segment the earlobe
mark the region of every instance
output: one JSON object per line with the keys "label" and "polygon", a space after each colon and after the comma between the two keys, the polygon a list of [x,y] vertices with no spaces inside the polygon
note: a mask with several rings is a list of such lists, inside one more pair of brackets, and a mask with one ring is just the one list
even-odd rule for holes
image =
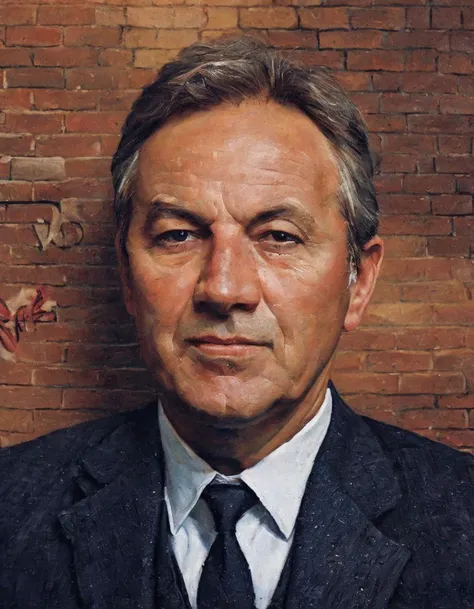
{"label": "earlobe", "polygon": [[136,312],[135,306],[134,293],[132,287],[132,281],[129,262],[123,248],[122,237],[119,230],[116,236],[115,241],[115,246],[119,267],[119,271],[123,297],[127,311],[131,316],[135,316]]}
{"label": "earlobe", "polygon": [[378,237],[374,237],[365,246],[361,253],[360,266],[355,282],[351,282],[349,287],[350,299],[344,322],[343,329],[347,332],[355,330],[359,325],[373,293],[382,262],[384,247],[383,240]]}

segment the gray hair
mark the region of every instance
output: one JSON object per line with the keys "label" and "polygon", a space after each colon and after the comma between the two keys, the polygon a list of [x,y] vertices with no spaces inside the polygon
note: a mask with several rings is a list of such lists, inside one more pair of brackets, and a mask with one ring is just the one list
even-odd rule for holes
{"label": "gray hair", "polygon": [[112,175],[115,194],[114,208],[123,250],[126,255],[125,245],[132,214],[132,203],[140,146],[171,117],[186,112],[205,110],[223,103],[239,103],[244,100],[263,96],[282,105],[297,108],[312,120],[328,140],[340,177],[338,197],[342,215],[346,219],[349,260],[358,270],[363,247],[378,231],[378,206],[372,181],[373,167],[365,124],[361,114],[327,70],[323,68],[305,68],[284,57],[277,51],[251,38],[240,38],[193,44],[181,51],[176,60],[169,62],[161,68],[155,81],[144,89],[133,105],[123,127],[121,140],[112,161]]}

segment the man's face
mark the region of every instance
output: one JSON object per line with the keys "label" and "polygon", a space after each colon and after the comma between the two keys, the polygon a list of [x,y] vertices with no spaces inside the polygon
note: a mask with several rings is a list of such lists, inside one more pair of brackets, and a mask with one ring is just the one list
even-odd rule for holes
{"label": "man's face", "polygon": [[146,142],[140,151],[137,186],[133,215],[127,241],[129,268],[123,270],[127,308],[135,316],[143,357],[161,386],[201,413],[237,420],[252,420],[266,413],[278,401],[296,403],[311,396],[316,380],[325,376],[350,309],[351,293],[348,287],[346,228],[336,199],[339,177],[325,138],[313,123],[299,111],[270,102],[252,100],[237,106],[224,104],[213,109],[170,120]]}

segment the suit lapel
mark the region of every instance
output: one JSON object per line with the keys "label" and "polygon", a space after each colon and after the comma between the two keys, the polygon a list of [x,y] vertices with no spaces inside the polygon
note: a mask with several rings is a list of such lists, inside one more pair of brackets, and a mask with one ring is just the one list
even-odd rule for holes
{"label": "suit lapel", "polygon": [[62,529],[72,546],[77,584],[84,607],[98,609],[153,609],[155,605],[155,552],[162,510],[163,486],[162,463],[155,404],[145,409],[118,428],[110,437],[90,452],[80,465],[77,483],[86,497],[59,515]]}
{"label": "suit lapel", "polygon": [[379,609],[386,607],[410,554],[408,550],[383,535],[372,523],[375,519],[394,507],[401,498],[401,492],[392,467],[377,439],[362,418],[351,411],[333,389],[333,415],[329,429],[310,476],[296,525],[291,562],[291,573],[285,605],[286,609]]}

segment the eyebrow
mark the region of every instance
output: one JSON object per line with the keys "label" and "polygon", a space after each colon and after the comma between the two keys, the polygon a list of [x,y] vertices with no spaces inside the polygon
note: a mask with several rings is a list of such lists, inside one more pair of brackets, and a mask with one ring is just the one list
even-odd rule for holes
{"label": "eyebrow", "polygon": [[[198,214],[189,210],[183,202],[172,202],[156,199],[151,203],[146,215],[145,226],[145,230],[150,230],[153,223],[157,220],[165,217],[182,219],[202,228],[208,228],[212,224],[209,220]],[[277,218],[286,218],[295,220],[308,234],[314,231],[316,224],[315,218],[309,213],[296,204],[289,201],[282,204],[266,209],[259,213],[248,223],[246,228],[250,229],[254,227]]]}

